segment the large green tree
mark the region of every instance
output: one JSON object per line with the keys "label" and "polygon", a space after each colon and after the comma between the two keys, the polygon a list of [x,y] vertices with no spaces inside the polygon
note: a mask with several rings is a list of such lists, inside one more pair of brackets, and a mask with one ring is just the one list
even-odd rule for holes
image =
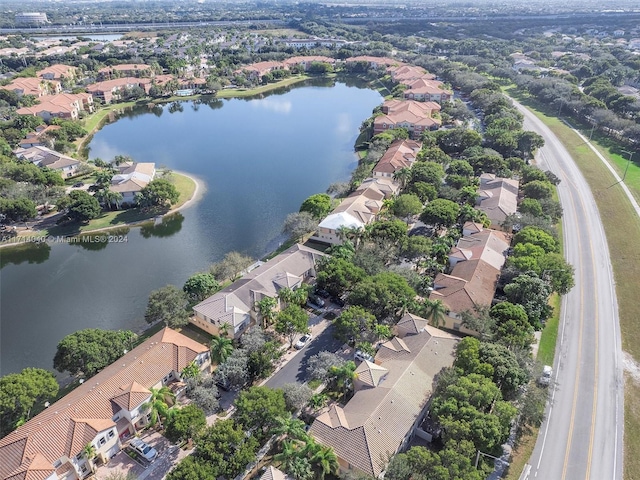
{"label": "large green tree", "polygon": [[194,404],[190,404],[182,408],[178,409],[169,416],[166,422],[165,436],[171,441],[175,443],[184,440],[195,438],[207,425],[205,414],[203,410]]}
{"label": "large green tree", "polygon": [[268,434],[272,429],[278,425],[278,418],[287,417],[288,413],[283,392],[264,386],[256,386],[240,393],[235,401],[236,411],[235,417],[238,423],[248,430],[255,428],[262,434]]}
{"label": "large green tree", "polygon": [[552,308],[548,305],[548,300],[552,290],[548,283],[543,279],[532,273],[533,274],[521,274],[503,288],[508,301],[522,306],[526,312],[530,323],[535,329],[541,329],[542,323],[552,314]]}
{"label": "large green tree", "polygon": [[371,340],[371,336],[374,326],[377,322],[375,316],[368,312],[363,307],[357,306],[351,306],[346,309],[334,320],[335,336],[343,342],[353,341],[357,343]]}
{"label": "large green tree", "polygon": [[278,313],[275,323],[275,330],[287,338],[290,344],[290,348],[293,347],[294,340],[297,334],[302,334],[308,332],[308,316],[300,306],[293,304],[286,307],[286,308]]}
{"label": "large green tree", "polygon": [[331,210],[331,197],[328,195],[323,193],[321,194],[316,194],[312,195],[305,200],[302,204],[299,211],[302,212],[306,212],[310,213],[313,217],[317,219],[321,219],[325,217]]}
{"label": "large green tree", "polygon": [[187,296],[183,291],[172,285],[168,285],[159,289],[155,290],[150,294],[145,315],[145,320],[149,323],[163,322],[165,326],[172,327],[187,325],[189,316],[186,308],[188,301]]}
{"label": "large green tree", "polygon": [[526,311],[522,306],[507,302],[501,302],[491,308],[490,313],[491,318],[495,321],[495,341],[513,349],[516,348],[523,348],[527,349],[534,342],[533,332],[533,328],[530,323]]}
{"label": "large green tree", "polygon": [[58,394],[59,386],[54,376],[49,372],[43,369],[33,368],[26,368],[20,372],[6,375],[0,378],[0,437],[4,437],[19,424],[29,419],[32,411],[36,408],[44,406],[44,402],[53,398]]}
{"label": "large green tree", "polygon": [[449,227],[456,223],[460,213],[460,206],[456,203],[450,200],[438,198],[429,203],[424,209],[420,217],[423,222],[440,227]]}
{"label": "large green tree", "polygon": [[389,272],[383,272],[366,278],[354,287],[349,297],[349,302],[354,305],[358,305],[363,307],[370,312],[379,320],[391,317],[399,317],[415,297],[416,293],[409,285],[405,278],[395,273]]}
{"label": "large green tree", "polygon": [[210,273],[198,273],[191,276],[185,283],[183,287],[183,290],[187,295],[190,301],[194,303],[200,302],[213,294],[220,289],[220,286],[213,275]]}
{"label": "large green tree", "polygon": [[82,329],[66,336],[59,342],[53,362],[54,368],[61,372],[67,371],[72,375],[83,375],[90,377],[112,363],[135,346],[137,338],[136,334],[130,331],[116,331],[97,329]]}
{"label": "large green tree", "polygon": [[332,295],[339,296],[351,290],[353,286],[366,277],[364,270],[356,266],[350,261],[342,258],[330,257],[320,261],[317,270],[317,285],[321,288],[327,291]]}
{"label": "large green tree", "polygon": [[214,264],[210,267],[210,271],[214,276],[217,279],[221,281],[230,280],[232,281],[237,279],[241,272],[249,267],[254,261],[251,257],[247,256],[235,251],[232,251],[227,253],[223,259],[219,262]]}
{"label": "large green tree", "polygon": [[67,213],[68,217],[75,221],[83,223],[97,217],[101,212],[101,208],[97,199],[85,191],[79,190],[74,190],[69,195],[70,200],[67,207]]}
{"label": "large green tree", "polygon": [[167,204],[172,205],[178,202],[180,194],[174,185],[169,181],[163,178],[158,178],[153,180],[142,189],[136,198],[139,205],[143,207],[152,207],[156,206],[161,207],[165,207]]}

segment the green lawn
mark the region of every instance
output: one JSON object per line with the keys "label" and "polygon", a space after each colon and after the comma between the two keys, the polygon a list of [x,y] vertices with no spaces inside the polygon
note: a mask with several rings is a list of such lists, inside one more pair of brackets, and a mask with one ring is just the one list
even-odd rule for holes
{"label": "green lawn", "polygon": [[556,342],[558,334],[561,302],[561,297],[555,293],[550,299],[550,304],[554,310],[552,317],[548,319],[542,332],[537,355],[537,360],[544,365],[553,365],[555,352]]}
{"label": "green lawn", "polygon": [[261,86],[251,89],[227,89],[221,90],[216,93],[216,98],[239,98],[255,96],[278,88],[287,86],[304,81],[312,77],[308,75],[300,75],[298,76],[290,77],[280,81]]}
{"label": "green lawn", "polygon": [[[48,230],[46,234],[57,236],[68,236],[90,231],[121,226],[122,227],[132,223],[136,223],[154,218],[155,216],[164,214],[168,212],[169,208],[155,209],[146,209],[132,208],[132,209],[104,212],[97,218],[91,220],[87,225],[76,225],[78,224],[56,226]],[[178,203],[171,208],[173,209],[178,208],[193,196],[196,185],[190,178],[172,171],[169,178],[179,191],[180,195]]]}

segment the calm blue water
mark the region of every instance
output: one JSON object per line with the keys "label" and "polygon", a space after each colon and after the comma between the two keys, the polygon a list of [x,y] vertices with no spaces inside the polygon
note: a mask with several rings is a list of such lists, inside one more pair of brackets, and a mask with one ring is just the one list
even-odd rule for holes
{"label": "calm blue water", "polygon": [[131,228],[127,234],[128,243],[74,245],[52,244],[15,252],[2,251],[0,277],[0,374],[6,374],[30,366],[50,368],[57,343],[67,334],[82,328],[130,329],[139,330],[145,326],[143,316],[148,294],[153,290],[167,284],[182,285],[191,274],[206,269],[230,251],[236,250],[258,258],[276,248],[282,240],[281,227],[287,214],[298,210],[300,204],[309,195],[324,191],[333,182],[347,180],[356,163],[353,147],[361,123],[382,100],[377,92],[337,83],[334,87],[305,86],[260,99],[246,100],[236,99],[197,104],[186,102],[158,107],[151,113],[145,108],[131,113],[97,133],[90,144],[90,157],[110,160],[117,154],[128,155],[141,162],[151,162],[198,176],[207,186],[201,201],[160,227]]}

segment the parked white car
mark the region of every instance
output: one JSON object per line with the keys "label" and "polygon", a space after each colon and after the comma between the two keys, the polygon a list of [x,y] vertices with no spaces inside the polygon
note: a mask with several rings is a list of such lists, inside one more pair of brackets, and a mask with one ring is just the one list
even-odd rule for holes
{"label": "parked white car", "polygon": [[154,460],[157,457],[158,453],[155,449],[142,440],[138,438],[133,438],[129,444],[130,448],[145,459],[150,462]]}
{"label": "parked white car", "polygon": [[542,386],[547,386],[550,384],[552,375],[553,373],[553,368],[548,365],[544,365],[542,373],[538,380],[538,383]]}
{"label": "parked white car", "polygon": [[312,336],[310,333],[303,335],[297,342],[296,341],[295,348],[299,350],[301,349],[311,340]]}

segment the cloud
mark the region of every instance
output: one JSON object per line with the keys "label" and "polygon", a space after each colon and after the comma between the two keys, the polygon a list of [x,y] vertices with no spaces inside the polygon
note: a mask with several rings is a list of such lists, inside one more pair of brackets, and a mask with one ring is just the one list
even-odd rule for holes
{"label": "cloud", "polygon": [[345,113],[340,113],[337,118],[335,130],[338,135],[350,135],[353,133],[353,129],[351,120],[349,114]]}
{"label": "cloud", "polygon": [[289,114],[292,108],[292,104],[290,101],[286,101],[269,99],[263,99],[259,100],[252,100],[248,103],[255,108],[262,108],[271,111],[275,113],[285,114]]}

